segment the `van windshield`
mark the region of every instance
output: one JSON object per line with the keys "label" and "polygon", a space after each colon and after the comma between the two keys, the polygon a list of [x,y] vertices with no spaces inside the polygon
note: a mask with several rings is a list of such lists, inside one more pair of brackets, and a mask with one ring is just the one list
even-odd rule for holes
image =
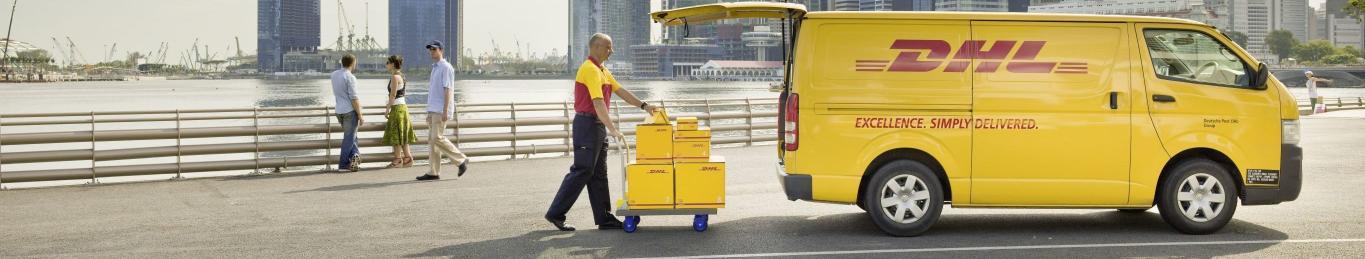
{"label": "van windshield", "polygon": [[1183,30],[1148,30],[1144,32],[1156,75],[1163,79],[1236,87],[1249,87],[1249,66],[1238,57],[1232,50],[1205,33]]}

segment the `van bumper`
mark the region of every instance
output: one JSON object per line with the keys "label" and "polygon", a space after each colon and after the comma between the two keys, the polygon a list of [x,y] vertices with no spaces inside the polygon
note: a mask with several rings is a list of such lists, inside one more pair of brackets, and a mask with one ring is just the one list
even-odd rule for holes
{"label": "van bumper", "polygon": [[780,182],[788,200],[794,201],[799,200],[804,200],[811,201],[813,196],[812,193],[811,177],[810,175],[788,174],[784,171],[784,165],[782,162],[778,162],[775,169]]}
{"label": "van bumper", "polygon": [[1260,187],[1250,186],[1246,187],[1244,200],[1242,202],[1243,205],[1267,205],[1296,200],[1300,193],[1302,182],[1302,168],[1303,152],[1300,146],[1293,144],[1283,144],[1281,152],[1281,166],[1279,174],[1279,183],[1278,187]]}

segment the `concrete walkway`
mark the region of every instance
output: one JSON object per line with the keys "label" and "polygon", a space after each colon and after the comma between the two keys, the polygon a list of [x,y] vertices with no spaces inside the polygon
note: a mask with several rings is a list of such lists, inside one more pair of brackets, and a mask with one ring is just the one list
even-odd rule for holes
{"label": "concrete walkway", "polygon": [[[411,181],[425,169],[371,170],[358,173],[300,173],[245,177],[1,191],[0,200],[0,257],[340,257],[415,257],[494,258],[635,257],[843,251],[920,248],[929,249],[913,254],[846,254],[856,258],[920,256],[983,257],[1187,257],[1239,256],[1274,257],[1359,257],[1365,255],[1365,242],[1314,243],[1300,240],[1365,239],[1365,176],[1365,133],[1365,118],[1341,116],[1315,115],[1304,120],[1303,140],[1307,155],[1305,191],[1298,201],[1272,206],[1240,207],[1233,222],[1220,233],[1202,236],[1181,235],[1167,226],[1153,210],[1143,214],[1120,213],[1111,210],[947,209],[942,219],[927,235],[914,238],[885,237],[855,206],[786,201],[773,174],[776,146],[718,149],[717,154],[728,157],[728,207],[712,218],[712,229],[700,234],[690,230],[691,217],[646,217],[638,234],[592,230],[585,194],[568,218],[585,231],[555,232],[541,217],[571,161],[560,158],[473,163],[465,178],[431,182]],[[1061,246],[1079,244],[1120,244],[1106,247],[1014,250],[984,249],[942,250],[967,247]],[[1240,241],[1247,243],[1213,243],[1196,246],[1132,246],[1124,244]],[[613,196],[619,198],[619,168],[612,171]]]}

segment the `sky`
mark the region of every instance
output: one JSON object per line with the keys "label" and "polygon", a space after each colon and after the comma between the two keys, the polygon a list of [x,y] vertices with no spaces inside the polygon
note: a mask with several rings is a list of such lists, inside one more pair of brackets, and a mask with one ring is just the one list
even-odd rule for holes
{"label": "sky", "polygon": [[[201,46],[208,46],[206,52],[221,57],[235,54],[238,37],[244,55],[250,55],[256,51],[256,0],[19,0],[11,37],[51,51],[55,48],[51,37],[56,37],[66,46],[66,36],[74,41],[85,60],[92,63],[104,61],[109,55],[111,45],[117,43],[114,59],[123,59],[129,51],[153,52],[165,41],[171,46],[166,58],[167,63],[178,64],[181,55],[198,40]],[[555,49],[562,53],[567,45],[567,0],[465,0],[465,43],[475,54],[491,50],[495,41],[503,50],[515,50],[517,40],[530,51],[543,54]],[[343,4],[357,34],[365,34],[366,14],[369,19],[369,33],[383,45],[387,45],[387,0],[321,0],[321,34],[323,49],[333,45],[338,35],[338,2]],[[0,10],[7,11],[16,0],[5,0]],[[1311,6],[1317,6],[1326,0],[1309,0]],[[4,11],[0,18],[8,20],[11,14]],[[652,1],[654,10],[658,8],[658,1]]]}
{"label": "sky", "polygon": [[[54,51],[53,36],[62,41],[63,48],[67,45],[65,37],[70,37],[85,60],[92,63],[106,60],[112,44],[117,43],[115,59],[124,59],[129,51],[153,52],[165,41],[171,46],[166,58],[167,63],[178,64],[181,55],[198,40],[201,47],[207,45],[209,52],[221,57],[236,54],[236,37],[240,39],[241,48],[245,55],[253,55],[256,49],[257,0],[19,0],[14,19],[12,38]],[[478,54],[491,49],[494,40],[505,50],[514,50],[517,40],[537,53],[547,53],[556,48],[562,54],[567,44],[567,0],[467,0],[464,4],[466,46]],[[387,0],[340,0],[357,34],[365,34],[366,3],[369,3],[369,32],[382,45],[387,45]],[[335,44],[338,33],[338,0],[321,0],[321,40],[323,49]],[[15,0],[0,1],[3,22],[10,18],[9,8]]]}

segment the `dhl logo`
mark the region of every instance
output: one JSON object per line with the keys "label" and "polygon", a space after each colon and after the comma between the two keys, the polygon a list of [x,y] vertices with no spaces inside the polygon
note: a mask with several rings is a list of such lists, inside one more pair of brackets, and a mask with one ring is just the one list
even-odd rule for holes
{"label": "dhl logo", "polygon": [[893,60],[856,60],[855,71],[878,72],[929,72],[939,70],[943,72],[966,72],[974,59],[981,62],[975,68],[975,73],[996,73],[1003,64],[1006,71],[1013,73],[1040,73],[1083,74],[1088,73],[1088,64],[1083,62],[1057,62],[1035,61],[1047,41],[1029,41],[997,40],[986,49],[986,40],[966,40],[958,49],[957,53],[950,59],[953,49],[949,42],[941,40],[913,40],[901,39],[893,42],[890,49],[903,51]]}

